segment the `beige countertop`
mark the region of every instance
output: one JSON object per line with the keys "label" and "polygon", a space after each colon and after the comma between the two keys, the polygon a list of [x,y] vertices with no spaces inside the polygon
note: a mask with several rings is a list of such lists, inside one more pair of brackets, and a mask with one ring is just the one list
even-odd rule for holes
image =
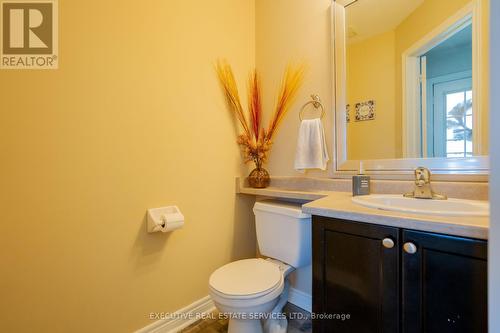
{"label": "beige countertop", "polygon": [[[396,227],[466,237],[481,239],[488,239],[489,217],[455,217],[406,213],[369,208],[353,203],[351,193],[344,190],[349,187],[342,185],[339,189],[329,188],[325,190],[309,186],[299,186],[295,183],[289,187],[273,186],[263,189],[256,189],[246,186],[242,179],[237,179],[236,188],[237,193],[268,197],[308,201],[303,207],[303,212],[314,215]],[[280,185],[290,185],[289,180],[284,184],[276,183]]]}
{"label": "beige countertop", "polygon": [[351,201],[352,197],[351,193],[341,192],[336,192],[328,195],[320,199],[304,204],[302,208],[303,212],[315,215],[355,221],[409,229],[439,233],[458,236],[482,239],[488,239],[489,223],[489,218],[485,217],[453,217],[433,215],[423,215],[382,210],[364,207],[356,204]]}

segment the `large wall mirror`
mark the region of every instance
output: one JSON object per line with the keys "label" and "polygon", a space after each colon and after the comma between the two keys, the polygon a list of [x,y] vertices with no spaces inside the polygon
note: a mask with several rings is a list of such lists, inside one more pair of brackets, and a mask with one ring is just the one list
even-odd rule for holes
{"label": "large wall mirror", "polygon": [[488,140],[489,86],[488,36],[489,0],[338,0],[333,2],[333,21],[335,77],[335,126],[336,168],[338,172],[355,170],[361,159],[371,172],[398,171],[407,172],[419,165],[430,167],[438,173],[461,174],[488,174]]}

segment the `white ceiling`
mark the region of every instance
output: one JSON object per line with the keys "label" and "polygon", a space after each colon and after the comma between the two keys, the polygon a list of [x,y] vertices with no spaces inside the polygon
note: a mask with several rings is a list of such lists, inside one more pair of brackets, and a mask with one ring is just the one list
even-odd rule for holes
{"label": "white ceiling", "polygon": [[347,7],[346,11],[348,34],[348,42],[353,43],[358,42],[369,37],[377,35],[394,29],[418,7],[425,1],[423,0],[358,0]]}

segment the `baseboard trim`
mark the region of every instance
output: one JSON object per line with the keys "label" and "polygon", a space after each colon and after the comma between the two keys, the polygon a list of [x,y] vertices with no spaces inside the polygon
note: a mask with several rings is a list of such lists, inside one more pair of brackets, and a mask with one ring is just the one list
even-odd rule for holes
{"label": "baseboard trim", "polygon": [[174,333],[178,332],[182,329],[187,327],[197,321],[202,316],[210,313],[215,310],[215,305],[209,296],[206,296],[201,299],[175,312],[176,315],[171,318],[166,318],[160,319],[145,327],[136,331],[135,333]]}
{"label": "baseboard trim", "polygon": [[289,302],[309,312],[312,312],[312,296],[304,292],[294,288],[290,288],[288,302]]}
{"label": "baseboard trim", "polygon": [[[136,331],[135,333],[176,333],[194,323],[201,317],[212,312],[216,309],[213,302],[209,296],[206,296],[175,312],[176,315],[171,318],[164,318],[156,321],[147,326]],[[288,302],[289,302],[309,312],[312,312],[312,296],[295,288],[290,288]]]}

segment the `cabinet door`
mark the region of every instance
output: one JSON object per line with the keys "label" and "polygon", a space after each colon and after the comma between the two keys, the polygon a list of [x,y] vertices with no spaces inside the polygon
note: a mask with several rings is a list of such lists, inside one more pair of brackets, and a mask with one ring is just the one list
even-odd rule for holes
{"label": "cabinet door", "polygon": [[[318,333],[322,332],[333,333],[353,332],[360,333],[393,333],[399,331],[399,245],[399,232],[396,228],[318,217],[313,217],[313,310],[316,315],[325,315],[325,318],[313,320],[313,332]],[[390,246],[389,238],[394,242],[394,246],[390,248],[383,245],[384,238]],[[349,315],[349,319],[342,319],[341,315]]]}
{"label": "cabinet door", "polygon": [[487,242],[483,241],[429,233],[404,230],[403,235],[403,243],[408,244],[403,251],[402,283],[403,287],[403,323],[404,333],[476,333],[487,333]]}

